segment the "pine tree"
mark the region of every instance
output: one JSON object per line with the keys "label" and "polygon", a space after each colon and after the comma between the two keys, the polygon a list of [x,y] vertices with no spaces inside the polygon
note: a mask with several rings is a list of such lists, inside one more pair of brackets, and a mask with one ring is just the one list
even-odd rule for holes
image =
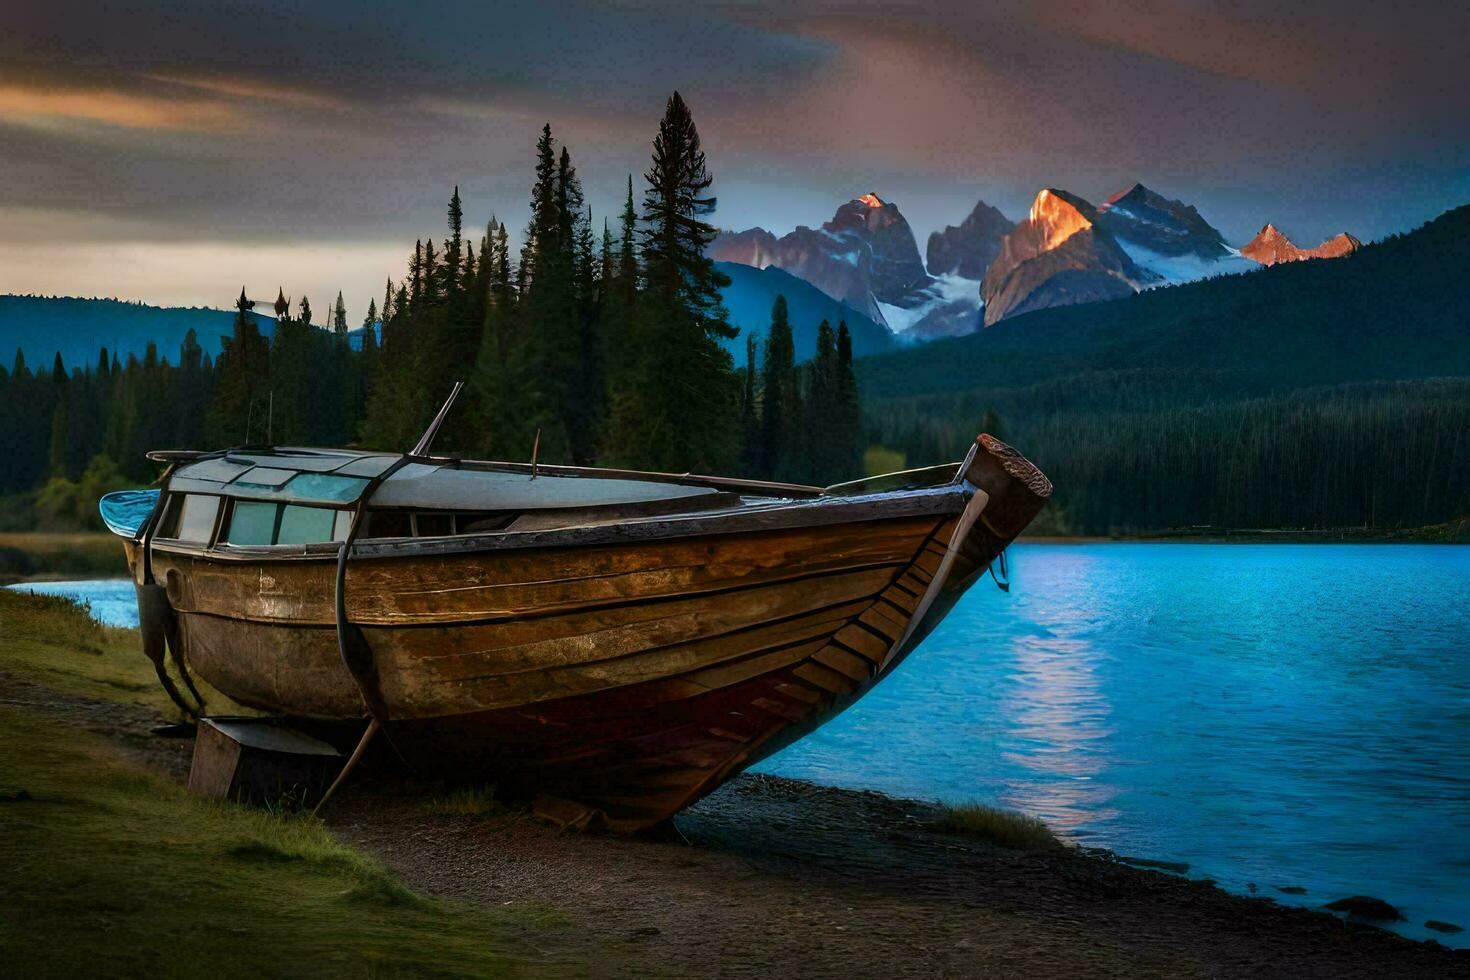
{"label": "pine tree", "polygon": [[761,476],[761,421],[757,379],[757,344],[753,334],[748,334],[746,344],[746,364],[743,374],[743,386],[741,402],[742,435],[741,474],[749,479]]}
{"label": "pine tree", "polygon": [[605,217],[603,231],[601,236],[597,280],[600,288],[605,290],[614,278],[613,249],[612,238],[609,225]]}
{"label": "pine tree", "polygon": [[423,247],[422,240],[416,240],[414,251],[410,264],[409,276],[408,299],[410,310],[416,310],[420,305],[424,287],[422,252]]}
{"label": "pine tree", "polygon": [[639,282],[636,220],[631,174],[628,179],[626,200],[620,218],[620,236],[613,267],[603,286],[598,328],[604,369],[605,400],[611,417],[637,410],[629,404],[635,367],[641,362],[641,355],[635,344],[643,337],[632,328],[636,319]]}
{"label": "pine tree", "polygon": [[448,224],[451,234],[446,243],[444,258],[443,279],[446,297],[452,301],[456,299],[462,287],[462,275],[463,243],[462,236],[463,214],[462,203],[457,185],[455,185],[447,210]]}
{"label": "pine tree", "polygon": [[654,143],[643,208],[642,256],[645,291],[640,297],[637,346],[641,358],[627,396],[618,402],[612,422],[611,447],[616,458],[658,469],[719,471],[735,463],[740,447],[739,386],[730,356],[717,341],[739,333],[729,322],[718,291],[729,283],[705,253],[717,230],[703,219],[715,209],[716,200],[707,194],[713,182],[693,119],[677,91],[670,97]]}
{"label": "pine tree", "polygon": [[542,270],[538,267],[538,259],[555,254],[553,241],[558,225],[557,202],[558,198],[557,179],[557,160],[549,123],[546,123],[536,145],[535,181],[531,198],[531,217],[522,247],[521,259],[518,270],[520,279],[519,290],[523,296]]}
{"label": "pine tree", "polygon": [[800,435],[800,396],[795,362],[794,343],[786,298],[779,294],[773,303],[770,328],[767,335],[763,369],[760,457],[764,476],[771,479],[790,479],[796,475],[793,471],[800,461],[797,441]]}
{"label": "pine tree", "polygon": [[631,288],[636,289],[640,270],[636,237],[636,215],[634,204],[632,174],[627,177],[627,189],[624,207],[621,217],[621,233],[618,260],[618,276]]}
{"label": "pine tree", "polygon": [[52,402],[53,406],[51,419],[48,460],[48,476],[64,479],[68,476],[67,460],[69,409],[68,379],[60,352],[55,354],[51,376]]}
{"label": "pine tree", "polygon": [[572,461],[581,466],[595,463],[602,436],[606,409],[604,371],[604,352],[598,332],[599,322],[598,270],[595,241],[592,230],[592,214],[589,208],[576,222],[574,251],[575,339],[576,358],[566,396],[568,428]]}
{"label": "pine tree", "polygon": [[265,399],[256,407],[252,427],[252,439],[261,442],[269,441],[279,445],[304,445],[313,442],[311,429],[313,390],[323,383],[314,355],[313,344],[317,331],[310,324],[310,304],[303,296],[298,319],[287,318],[278,322],[270,342],[270,376]]}
{"label": "pine tree", "polygon": [[[254,304],[247,299],[242,288],[231,336],[223,339],[223,348],[215,366],[218,376],[215,395],[206,422],[207,441],[211,446],[224,447],[262,441],[265,436],[264,413],[267,409],[269,376],[269,345],[261,335],[251,310]],[[110,454],[126,468],[132,455],[115,448]]]}
{"label": "pine tree", "polygon": [[839,481],[844,471],[841,428],[838,401],[839,368],[836,336],[829,322],[824,319],[819,323],[815,356],[806,368],[807,390],[803,405],[800,439],[804,443],[803,464],[798,470],[801,480],[818,485],[827,485]]}
{"label": "pine tree", "polygon": [[[444,264],[445,300],[441,315],[433,325],[433,346],[429,355],[430,363],[423,379],[432,391],[431,400],[442,399],[456,381],[467,381],[477,360],[483,331],[483,299],[474,289],[473,250],[462,238],[462,202],[456,185],[447,209],[450,237],[446,242]],[[476,421],[462,404],[450,416],[442,436],[442,446],[447,450],[463,451],[475,442]]]}
{"label": "pine tree", "polygon": [[548,125],[537,145],[537,180],[531,196],[532,217],[521,259],[526,285],[517,307],[519,324],[513,336],[526,345],[526,352],[514,355],[528,367],[526,399],[512,425],[524,437],[541,430],[541,455],[548,461],[585,460],[592,450],[583,423],[585,400],[577,389],[583,366],[582,347],[584,332],[577,292],[576,245],[582,202],[581,186],[565,147],[559,156]]}
{"label": "pine tree", "polygon": [[425,307],[437,307],[442,299],[442,271],[439,266],[433,239],[427,239],[423,244],[421,272],[422,283],[420,297]]}
{"label": "pine tree", "polygon": [[340,289],[334,309],[334,315],[333,326],[335,334],[345,342],[348,332],[347,315],[342,293]]}
{"label": "pine tree", "polygon": [[[176,427],[175,444],[182,447],[202,447],[204,439],[204,419],[210,397],[210,378],[204,353],[193,328],[187,331],[179,352],[175,404],[170,414]],[[121,467],[124,461],[114,461]]]}
{"label": "pine tree", "polygon": [[858,478],[862,474],[861,401],[853,365],[852,337],[845,320],[840,320],[837,334],[837,382],[836,386],[838,469],[834,477],[838,481]]}

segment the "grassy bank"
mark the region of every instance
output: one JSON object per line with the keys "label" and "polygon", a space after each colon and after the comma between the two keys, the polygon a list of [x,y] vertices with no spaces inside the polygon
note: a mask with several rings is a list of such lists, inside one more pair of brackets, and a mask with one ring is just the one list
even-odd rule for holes
{"label": "grassy bank", "polygon": [[427,899],[410,891],[375,861],[339,843],[310,816],[288,817],[205,800],[117,755],[93,736],[0,707],[0,945],[8,974],[19,976],[288,976],[489,975],[578,972],[573,964],[545,960],[515,935],[529,926],[515,910]]}
{"label": "grassy bank", "polygon": [[[578,964],[554,958],[528,947],[545,918],[544,907],[488,906],[429,899],[410,891],[373,859],[340,843],[312,816],[269,813],[191,796],[181,785],[134,762],[95,734],[0,703],[0,958],[7,976],[466,976],[583,973]],[[138,704],[172,714],[133,631],[102,627],[73,601],[0,591],[0,676],[34,681],[62,695]]]}
{"label": "grassy bank", "polygon": [[0,588],[0,669],[66,694],[149,705],[169,715],[173,712],[149,661],[144,657],[137,631],[103,626],[91,618],[85,607],[67,598],[40,596]]}
{"label": "grassy bank", "polygon": [[0,534],[0,583],[33,579],[102,578],[127,576],[127,568],[120,539],[107,532],[8,532]]}

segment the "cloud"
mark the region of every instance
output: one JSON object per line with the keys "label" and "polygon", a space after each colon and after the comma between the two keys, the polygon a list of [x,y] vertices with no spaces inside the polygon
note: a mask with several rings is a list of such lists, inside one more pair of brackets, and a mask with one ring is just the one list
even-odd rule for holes
{"label": "cloud", "polygon": [[721,225],[816,225],[849,195],[872,189],[898,200],[919,232],[958,221],[980,196],[1019,214],[1040,185],[1060,185],[1097,198],[1138,179],[1195,203],[1227,233],[1247,233],[1294,207],[1306,236],[1347,228],[1367,237],[1414,223],[1455,202],[1470,169],[1470,114],[1458,47],[1470,13],[1445,3],[1417,18],[1359,0],[1283,5],[1277,0],[993,0],[984,4],[873,0],[698,3],[634,0],[606,3],[422,4],[337,0],[175,4],[165,15],[147,0],[51,0],[0,5],[0,211],[37,208],[56,219],[27,229],[0,220],[0,242],[211,241],[211,262],[225,242],[348,244],[442,234],[445,197],[458,183],[472,224],[495,212],[515,227],[523,222],[536,136],[545,120],[569,147],[599,217],[620,207],[626,173],[642,174],[663,101],[677,87],[693,107],[717,181]]}
{"label": "cloud", "polygon": [[146,79],[243,100],[317,109],[343,109],[352,104],[347,100],[327,93],[289,87],[268,81],[246,78],[212,78],[201,76],[190,77],[158,74],[142,76]]}
{"label": "cloud", "polygon": [[55,88],[0,83],[0,120],[21,125],[52,126],[62,123],[84,123],[132,129],[202,132],[224,132],[240,128],[243,120],[242,114],[232,106],[215,100],[165,98],[97,88]]}

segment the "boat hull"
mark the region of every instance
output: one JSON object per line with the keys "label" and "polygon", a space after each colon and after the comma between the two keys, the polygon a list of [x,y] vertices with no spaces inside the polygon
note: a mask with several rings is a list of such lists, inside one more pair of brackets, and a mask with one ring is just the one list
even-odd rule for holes
{"label": "boat hull", "polygon": [[[645,541],[360,559],[346,565],[343,593],[347,620],[362,633],[391,742],[417,768],[461,779],[491,779],[564,802],[554,809],[576,821],[598,820],[619,831],[637,830],[665,819],[744,768],[825,722],[893,670],[1034,515],[1042,498],[1017,505],[1020,489],[996,459],[982,452],[961,493],[934,512],[774,527],[740,533],[669,534]],[[155,550],[152,573],[166,586],[189,668],[234,700],[281,716],[348,722],[366,717],[364,690],[342,663],[335,610],[335,561],[315,560],[241,562]]]}

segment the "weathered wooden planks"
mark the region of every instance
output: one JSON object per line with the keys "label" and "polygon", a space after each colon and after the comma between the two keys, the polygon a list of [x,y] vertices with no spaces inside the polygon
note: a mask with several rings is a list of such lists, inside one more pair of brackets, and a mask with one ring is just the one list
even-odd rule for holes
{"label": "weathered wooden planks", "polygon": [[[867,567],[894,567],[910,559],[916,538],[934,529],[933,517],[778,531],[749,536],[679,540],[624,547],[353,561],[348,564],[346,595],[349,619],[362,625],[437,624],[503,619],[667,596],[720,591],[768,581],[792,581],[833,571]],[[175,609],[253,620],[325,625],[334,623],[333,564],[326,560],[250,564],[213,562],[207,559],[159,552],[154,565]]]}
{"label": "weathered wooden planks", "polygon": [[[955,512],[914,514],[896,510],[887,519],[794,526],[760,526],[750,533],[506,550],[355,559],[346,567],[349,620],[362,628],[386,702],[394,745],[423,769],[452,775],[483,774],[593,807],[616,829],[636,829],[667,817],[741,769],[797,738],[860,697],[920,641],[1042,504],[1046,482],[1027,463],[982,441],[963,468],[967,479],[990,495],[978,522],[961,525]],[[362,696],[339,660],[333,610],[333,565],[325,561],[223,561],[159,551],[154,568],[180,615],[191,662],[200,674],[236,700],[277,713],[347,720],[363,716]]]}

